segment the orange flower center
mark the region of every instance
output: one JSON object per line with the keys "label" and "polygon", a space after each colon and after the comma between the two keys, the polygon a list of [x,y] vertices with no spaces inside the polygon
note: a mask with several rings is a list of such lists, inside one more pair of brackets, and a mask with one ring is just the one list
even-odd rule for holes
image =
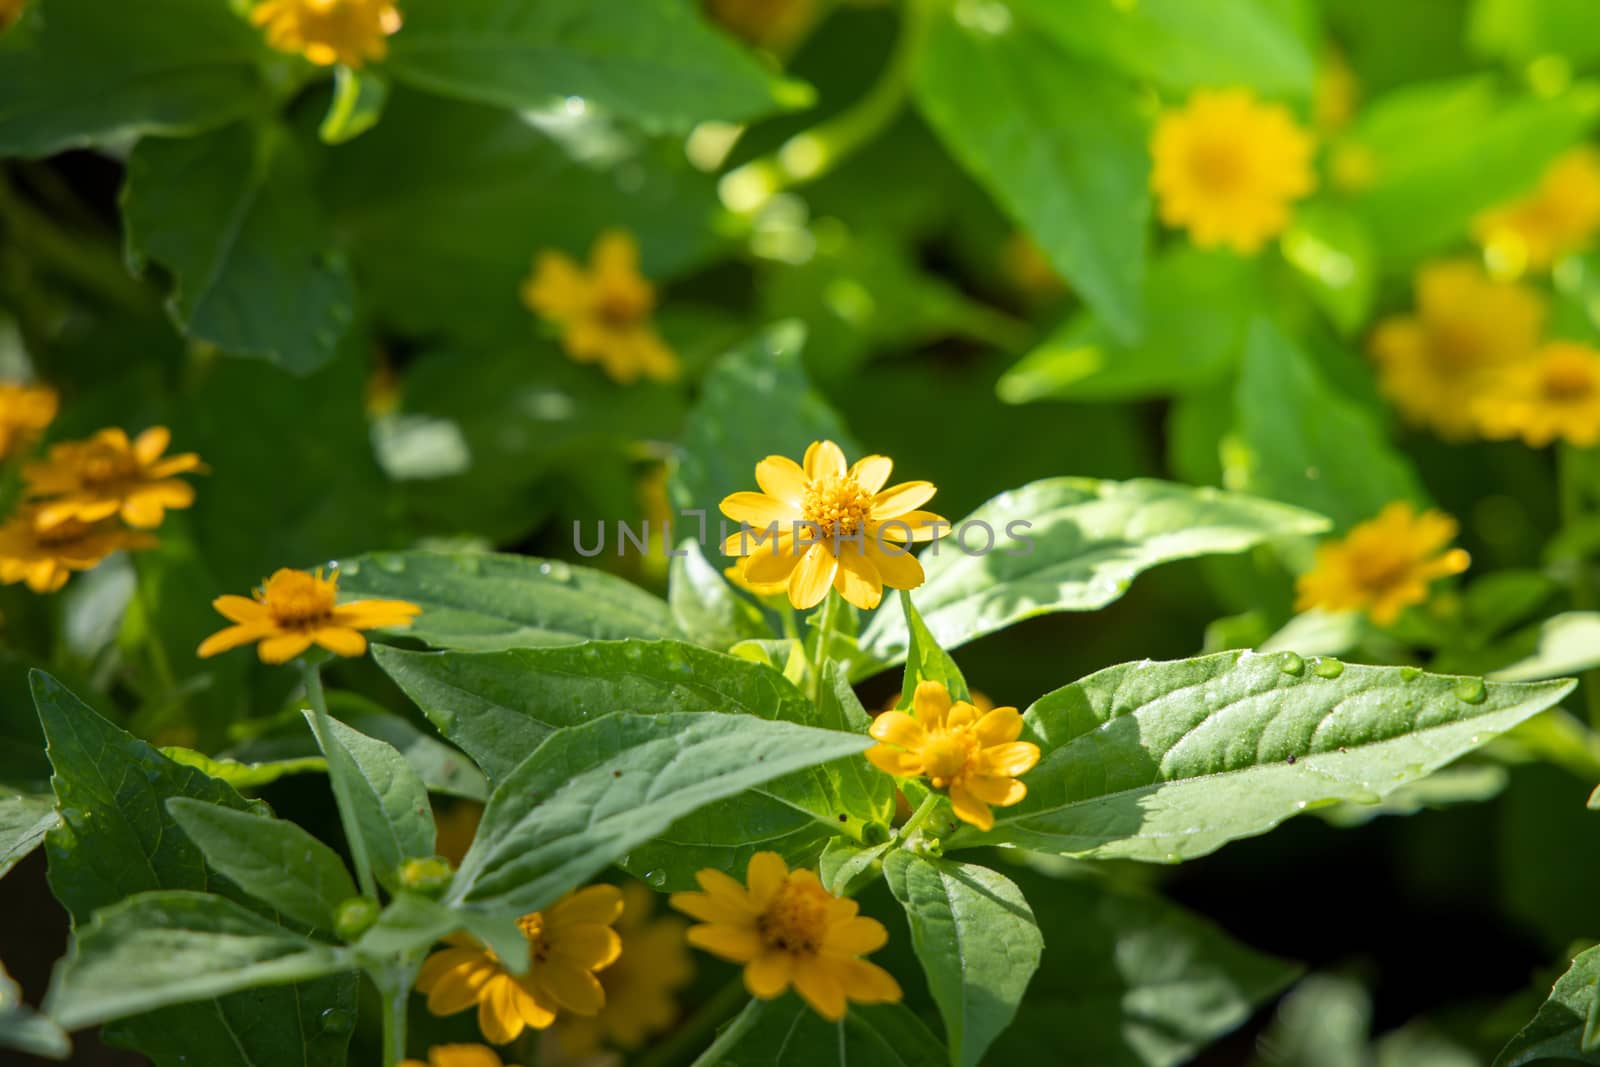
{"label": "orange flower center", "polygon": [[1403,582],[1408,574],[1413,562],[1409,557],[1396,552],[1379,550],[1355,553],[1350,562],[1351,571],[1357,584],[1369,590],[1378,591],[1386,590]]}
{"label": "orange flower center", "polygon": [[1455,321],[1429,323],[1429,352],[1435,364],[1449,370],[1472,368],[1484,361],[1485,346],[1478,330],[1470,325]]}
{"label": "orange flower center", "polygon": [[79,474],[84,483],[90,486],[103,487],[131,479],[139,473],[139,466],[136,458],[131,452],[100,444],[89,445],[80,463]]}
{"label": "orange flower center", "polygon": [[867,525],[873,501],[872,496],[864,491],[852,475],[842,478],[808,482],[802,501],[803,520],[815,524],[820,530],[820,539],[852,536]]}
{"label": "orange flower center", "polygon": [[935,788],[942,788],[959,777],[966,769],[969,759],[977,750],[978,746],[975,738],[966,730],[934,733],[924,746],[921,754],[925,770]]}
{"label": "orange flower center", "polygon": [[1234,192],[1241,184],[1245,175],[1245,169],[1241,155],[1234,144],[1223,140],[1202,140],[1191,147],[1188,159],[1189,171],[1195,184],[1210,193],[1220,195]]}
{"label": "orange flower center", "polygon": [[521,916],[516,922],[529,943],[530,961],[538,963],[546,962],[551,948],[543,936],[544,924],[542,913],[536,912]]}
{"label": "orange flower center", "polygon": [[1541,388],[1547,398],[1554,401],[1569,401],[1585,398],[1593,392],[1595,383],[1593,369],[1588,359],[1577,356],[1552,356],[1546,360],[1541,369]]}
{"label": "orange flower center", "polygon": [[94,529],[93,525],[74,518],[69,518],[47,530],[34,529],[34,538],[39,545],[58,547],[78,541],[87,535]]}
{"label": "orange flower center", "polygon": [[783,885],[756,922],[758,933],[769,948],[801,955],[813,955],[820,950],[827,928],[827,906],[831,896],[818,884],[791,878]]}
{"label": "orange flower center", "polygon": [[325,619],[333,613],[337,586],[335,578],[326,578],[299,571],[288,571],[275,574],[258,597],[268,608],[275,622],[283,627],[294,628],[305,627]]}
{"label": "orange flower center", "polygon": [[604,289],[595,305],[595,316],[606,325],[618,329],[633,327],[644,320],[650,312],[651,300],[646,291],[619,287]]}

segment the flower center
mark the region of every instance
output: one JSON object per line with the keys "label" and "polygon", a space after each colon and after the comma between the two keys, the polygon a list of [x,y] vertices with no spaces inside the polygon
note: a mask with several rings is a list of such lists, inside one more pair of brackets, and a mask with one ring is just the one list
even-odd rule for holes
{"label": "flower center", "polygon": [[650,296],[646,292],[623,288],[608,288],[602,291],[595,305],[595,315],[601,322],[613,328],[621,329],[634,326],[647,317],[651,305]]}
{"label": "flower center", "polygon": [[961,775],[966,768],[969,758],[978,748],[975,740],[966,729],[934,734],[924,746],[921,754],[925,770],[935,788],[943,788]]}
{"label": "flower center", "polygon": [[1191,175],[1197,185],[1211,194],[1224,195],[1236,192],[1244,179],[1245,169],[1241,154],[1232,142],[1220,140],[1202,140],[1191,148],[1188,162]]}
{"label": "flower center", "polygon": [[335,603],[336,581],[297,571],[290,571],[274,575],[259,598],[268,608],[275,622],[284,627],[303,627],[326,618],[332,613]]}
{"label": "flower center", "polygon": [[1541,385],[1544,395],[1551,400],[1566,401],[1582,399],[1593,392],[1595,383],[1592,370],[1587,360],[1582,358],[1570,358],[1552,357],[1546,361],[1541,370]]}
{"label": "flower center", "polygon": [[830,897],[819,884],[791,879],[783,885],[757,921],[758,932],[768,947],[800,955],[814,955],[819,951],[827,928],[827,905]]}
{"label": "flower center", "polygon": [[99,445],[92,445],[87,450],[80,463],[79,474],[83,482],[90,486],[103,487],[128,479],[138,473],[137,459],[129,452]]}
{"label": "flower center", "polygon": [[1350,565],[1355,581],[1363,588],[1379,593],[1403,582],[1409,573],[1413,561],[1408,556],[1383,550],[1354,555]]}
{"label": "flower center", "polygon": [[36,542],[42,546],[59,546],[78,541],[93,529],[92,525],[73,518],[64,521],[47,530],[35,530],[34,535]]}
{"label": "flower center", "polygon": [[543,936],[544,923],[540,911],[521,916],[516,922],[529,943],[530,961],[538,963],[545,962],[550,952],[550,948]]}
{"label": "flower center", "polygon": [[1450,370],[1472,368],[1484,362],[1485,346],[1479,330],[1471,325],[1455,321],[1430,323],[1428,350],[1437,365]]}
{"label": "flower center", "polygon": [[852,475],[841,478],[808,482],[802,501],[803,519],[818,526],[822,540],[852,536],[867,524],[872,506],[872,496],[864,491]]}

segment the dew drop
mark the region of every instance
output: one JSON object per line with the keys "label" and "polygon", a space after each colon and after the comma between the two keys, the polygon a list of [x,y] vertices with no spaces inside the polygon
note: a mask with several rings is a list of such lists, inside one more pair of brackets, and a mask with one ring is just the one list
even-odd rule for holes
{"label": "dew drop", "polygon": [[352,1013],[346,1010],[337,1008],[327,1008],[320,1014],[320,1025],[323,1032],[330,1033],[346,1033],[352,1030],[354,1025],[354,1017]]}
{"label": "dew drop", "polygon": [[[392,574],[403,573],[407,567],[403,556],[393,553],[377,553],[370,558],[379,569]],[[352,572],[346,570],[347,574]]]}
{"label": "dew drop", "polygon": [[1303,674],[1305,667],[1305,663],[1302,657],[1292,652],[1285,652],[1281,654],[1279,665],[1283,672],[1292,676],[1299,676]]}
{"label": "dew drop", "polygon": [[1454,688],[1454,692],[1457,698],[1469,704],[1481,704],[1486,700],[1487,694],[1485,683],[1480,678],[1466,678],[1459,681]]}
{"label": "dew drop", "polygon": [[657,869],[648,872],[645,876],[645,881],[651,886],[658,889],[664,887],[667,881],[667,873],[661,869]]}
{"label": "dew drop", "polygon": [[1328,679],[1334,679],[1340,677],[1344,670],[1344,664],[1336,658],[1328,657],[1319,659],[1313,667],[1313,671],[1317,676]]}

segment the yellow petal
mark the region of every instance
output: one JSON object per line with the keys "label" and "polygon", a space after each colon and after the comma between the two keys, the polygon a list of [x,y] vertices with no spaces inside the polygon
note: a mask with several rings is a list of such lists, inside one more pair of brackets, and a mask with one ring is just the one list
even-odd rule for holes
{"label": "yellow petal", "polygon": [[864,755],[870,762],[884,772],[897,777],[916,777],[924,774],[924,765],[920,756],[888,745],[878,745],[867,749]]}
{"label": "yellow petal", "polygon": [[861,955],[873,952],[887,943],[888,933],[883,924],[872,918],[859,916],[829,928],[824,940],[823,950],[850,955]]}
{"label": "yellow petal", "polygon": [[721,502],[720,509],[729,519],[749,525],[759,530],[763,530],[776,523],[781,531],[786,528],[795,520],[801,517],[795,505],[781,499],[762,493],[743,491],[728,495]]}
{"label": "yellow petal", "polygon": [[780,855],[772,851],[760,851],[751,856],[747,868],[747,880],[751,902],[757,909],[764,909],[783,886],[789,875],[789,868]]}
{"label": "yellow petal", "polygon": [[284,663],[298,656],[311,646],[313,639],[310,633],[299,632],[277,633],[261,641],[258,651],[261,661],[270,664]]}
{"label": "yellow petal", "polygon": [[843,1017],[847,1006],[843,985],[831,961],[824,957],[814,957],[799,960],[794,968],[793,981],[797,992],[817,1014],[830,1021],[837,1021]]}
{"label": "yellow petal", "polygon": [[753,996],[760,999],[772,999],[780,995],[787,989],[794,971],[794,958],[785,952],[766,949],[748,962],[744,970],[744,982],[747,990]]}
{"label": "yellow petal", "polygon": [[982,746],[989,747],[1015,741],[1020,734],[1023,727],[1023,719],[1015,707],[996,707],[985,713],[973,728],[974,734]]}
{"label": "yellow petal", "polygon": [[245,623],[257,621],[265,618],[268,613],[267,606],[250,598],[234,595],[222,595],[212,601],[213,608],[232,622]]}
{"label": "yellow petal", "polygon": [[977,761],[983,772],[990,775],[1012,777],[1023,774],[1034,767],[1040,758],[1040,749],[1032,743],[1016,741],[985,748],[980,751]]}
{"label": "yellow petal", "polygon": [[834,961],[833,968],[840,981],[849,1000],[864,1004],[895,1003],[902,999],[903,993],[895,979],[883,968],[864,960],[849,959]]}
{"label": "yellow petal", "polygon": [[928,481],[914,481],[899,484],[877,493],[873,499],[871,514],[874,519],[887,520],[902,516],[919,508],[936,494],[936,487]]}
{"label": "yellow petal", "polygon": [[592,1015],[598,1012],[605,1002],[604,990],[599,981],[590,970],[577,966],[555,955],[531,969],[528,980],[545,993],[562,1008],[584,1015]]}
{"label": "yellow petal", "polygon": [[624,900],[621,889],[609,884],[596,884],[579,889],[555,903],[545,913],[545,927],[553,932],[574,926],[591,924],[608,925],[615,922],[622,915]]}
{"label": "yellow petal", "polygon": [[316,644],[336,655],[344,657],[355,657],[363,655],[367,648],[367,641],[357,630],[343,627],[330,626],[317,629],[314,633],[314,640]]}
{"label": "yellow petal", "polygon": [[868,732],[874,739],[914,751],[920,751],[927,741],[927,735],[924,726],[913,717],[901,711],[888,711],[877,716],[873,721]]}
{"label": "yellow petal", "polygon": [[778,455],[770,455],[757,464],[755,471],[756,480],[764,493],[789,504],[798,511],[802,503],[807,485],[805,470],[789,458]]}
{"label": "yellow petal", "polygon": [[788,592],[791,603],[797,610],[810,610],[823,600],[832,584],[838,565],[837,559],[827,549],[826,544],[818,543],[809,547],[789,577]]}
{"label": "yellow petal", "polygon": [[884,585],[898,589],[915,589],[925,582],[925,574],[918,560],[907,551],[877,543],[874,538],[868,542],[867,553],[877,570]]}
{"label": "yellow petal", "polygon": [[992,829],[994,820],[992,813],[987,805],[975,797],[959,784],[949,788],[949,795],[953,809],[958,818],[984,831]]}
{"label": "yellow petal", "polygon": [[964,781],[964,786],[978,800],[988,804],[1005,807],[1019,803],[1026,797],[1027,789],[1023,783],[1013,778],[976,776],[968,778]]}
{"label": "yellow petal", "polygon": [[756,586],[769,586],[780,583],[786,583],[799,565],[803,555],[791,537],[782,537],[779,541],[756,550],[748,556],[743,573],[747,581]]}
{"label": "yellow petal", "polygon": [[574,966],[591,970],[600,970],[614,962],[620,955],[622,944],[619,934],[608,926],[595,923],[583,923],[550,931],[547,940],[550,956],[560,958]]}
{"label": "yellow petal", "polygon": [[951,706],[951,700],[948,690],[944,684],[936,681],[926,680],[919,682],[913,696],[913,710],[918,721],[927,729],[937,729],[942,727]]}
{"label": "yellow petal", "polygon": [[875,454],[864,457],[856,462],[850,470],[862,491],[870,495],[879,492],[887,481],[893,466],[892,460],[885,456]]}
{"label": "yellow petal", "polygon": [[686,938],[688,943],[733,963],[744,963],[753,959],[764,950],[764,944],[754,927],[739,927],[717,924],[695,925],[687,931]]}
{"label": "yellow petal", "polygon": [[503,974],[490,981],[478,1003],[478,1019],[479,1029],[490,1042],[496,1044],[507,1044],[516,1038],[526,1026],[518,1007],[516,996],[517,985]]}
{"label": "yellow petal", "polygon": [[231,626],[211,635],[202,642],[195,652],[199,658],[207,658],[260,639],[272,631],[264,624],[252,624]]}
{"label": "yellow petal", "polygon": [[873,562],[863,554],[844,548],[839,554],[834,586],[848,602],[863,610],[869,610],[877,607],[882,597],[883,583]]}
{"label": "yellow petal", "polygon": [[804,456],[803,467],[809,481],[830,481],[842,478],[846,472],[846,462],[842,450],[831,440],[814,441],[808,448]]}
{"label": "yellow petal", "polygon": [[891,518],[881,520],[879,536],[885,541],[900,542],[926,542],[949,533],[952,527],[949,521],[937,514],[922,510],[914,510]]}

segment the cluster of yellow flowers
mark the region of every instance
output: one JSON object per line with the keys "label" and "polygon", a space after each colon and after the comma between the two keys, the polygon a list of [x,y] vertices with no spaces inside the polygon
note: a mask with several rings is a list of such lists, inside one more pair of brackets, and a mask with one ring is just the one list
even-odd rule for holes
{"label": "cluster of yellow flowers", "polygon": [[[151,427],[131,440],[120,427],[101,430],[87,440],[55,443],[43,460],[23,463],[23,500],[0,528],[0,583],[24,582],[37,594],[62,589],[72,572],[92,569],[116,551],[148,548],[157,543],[148,531],[159,528],[168,509],[188,508],[194,500],[194,488],[175,475],[203,471],[199,457],[193,453],[165,456],[171,437],[166,427]],[[53,420],[59,404],[55,393],[46,386],[0,385],[0,456],[12,460],[32,445]]]}

